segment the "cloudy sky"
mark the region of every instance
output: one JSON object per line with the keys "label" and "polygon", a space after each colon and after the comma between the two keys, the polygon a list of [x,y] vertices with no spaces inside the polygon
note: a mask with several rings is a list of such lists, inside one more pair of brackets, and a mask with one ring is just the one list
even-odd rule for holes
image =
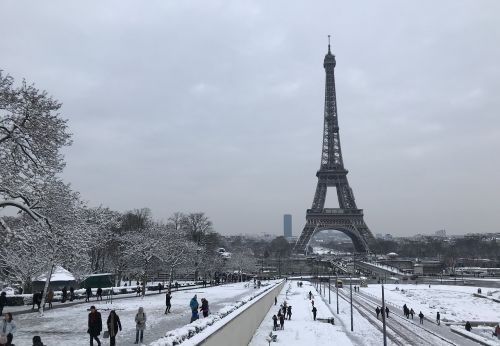
{"label": "cloudy sky", "polygon": [[[324,80],[322,62],[327,49],[327,34],[333,35],[332,50],[337,60],[336,81],[343,156],[358,206],[364,209],[366,221],[373,232],[403,235],[432,232],[442,228],[453,234],[500,231],[500,26],[498,1],[218,1],[32,1],[4,0],[0,2],[0,68],[20,81],[23,77],[63,102],[62,115],[68,119],[75,143],[65,151],[67,166],[64,175],[91,205],[104,205],[120,211],[149,206],[157,218],[165,220],[175,211],[205,211],[213,221],[217,231],[227,234],[268,232],[281,233],[283,213],[293,214],[293,234],[300,233],[316,187],[322,139]],[[329,199],[329,206],[335,207],[335,198]]]}

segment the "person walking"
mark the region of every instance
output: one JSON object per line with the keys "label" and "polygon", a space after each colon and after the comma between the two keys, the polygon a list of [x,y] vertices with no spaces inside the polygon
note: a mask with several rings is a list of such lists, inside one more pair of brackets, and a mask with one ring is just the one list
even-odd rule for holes
{"label": "person walking", "polygon": [[89,302],[92,295],[92,292],[91,287],[87,287],[86,290],[86,298],[85,302]]}
{"label": "person walking", "polygon": [[167,291],[166,296],[166,307],[165,314],[168,314],[170,312],[171,304],[171,295],[170,291]]}
{"label": "person walking", "polygon": [[0,317],[3,313],[3,310],[4,308],[7,304],[6,292],[1,292],[0,297]]}
{"label": "person walking", "polygon": [[143,307],[139,307],[138,311],[135,317],[136,327],[136,337],[135,344],[139,344],[139,340],[142,344],[143,338],[143,333],[146,327],[146,323],[147,319]]}
{"label": "person walking", "polygon": [[499,338],[500,340],[500,324],[497,324],[494,330],[493,335],[494,336],[496,336],[498,340]]}
{"label": "person walking", "polygon": [[470,332],[472,328],[470,323],[468,320],[465,325],[465,329],[469,332]]}
{"label": "person walking", "polygon": [[278,327],[277,319],[278,321],[278,319],[276,315],[273,315],[272,319],[273,321],[273,331],[276,331]]}
{"label": "person walking", "polygon": [[277,297],[275,297],[274,304],[275,305],[277,305]]}
{"label": "person walking", "polygon": [[378,320],[379,316],[379,315],[381,311],[379,307],[377,306],[375,310],[377,318]]}
{"label": "person walking", "polygon": [[161,294],[162,286],[161,282],[160,284],[159,282],[157,286],[158,288],[158,289],[159,292],[157,293]]}
{"label": "person walking", "polygon": [[424,319],[424,315],[420,310],[419,316],[418,314],[420,321],[419,320],[420,324],[423,324]]}
{"label": "person walking", "polygon": [[198,311],[199,305],[197,301],[197,295],[194,295],[190,302],[190,306],[192,313],[191,319],[190,322],[192,322],[198,319],[199,318]]}
{"label": "person walking", "polygon": [[75,297],[74,290],[74,289],[71,285],[70,288],[70,299],[68,300],[73,301]]}
{"label": "person walking", "polygon": [[91,306],[89,315],[88,316],[88,330],[87,332],[90,336],[90,346],[93,346],[93,342],[94,338],[97,342],[98,346],[102,345],[98,337],[99,336],[101,331],[102,331],[102,321],[100,312],[96,310],[95,306]]}
{"label": "person walking", "polygon": [[312,293],[310,290],[308,294],[309,294],[309,300],[313,299],[312,298]]}
{"label": "person walking", "polygon": [[403,312],[406,318],[407,312],[407,306],[405,303],[403,306]]}
{"label": "person walking", "polygon": [[96,292],[96,301],[98,301],[98,300],[102,301],[102,293],[103,291],[101,287],[99,287]]}
{"label": "person walking", "polygon": [[312,310],[313,316],[313,320],[317,320],[316,319],[317,310],[315,306],[314,305]]}
{"label": "person walking", "polygon": [[208,317],[209,311],[209,307],[207,299],[203,298],[201,299],[202,305],[201,303],[200,312],[201,310],[204,318]]}
{"label": "person walking", "polygon": [[285,317],[282,313],[279,318],[280,322],[280,329],[282,330],[284,329],[284,325]]}
{"label": "person walking", "polygon": [[437,312],[436,317],[436,321],[437,325],[440,325],[440,314],[441,313]]}
{"label": "person walking", "polygon": [[33,294],[32,299],[32,310],[34,310],[34,306],[37,305],[39,311],[41,302],[41,297],[39,292],[37,292]]}
{"label": "person walking", "polygon": [[292,310],[291,311],[292,307],[292,306],[289,305],[287,308],[287,314],[288,320],[291,320]]}
{"label": "person walking", "polygon": [[65,285],[62,290],[62,298],[61,303],[65,303],[67,299],[67,289]]}
{"label": "person walking", "polygon": [[110,346],[114,346],[116,341],[115,340],[118,330],[122,331],[122,328],[120,320],[118,316],[115,311],[116,310],[111,310],[109,315],[107,319],[107,327],[110,339]]}
{"label": "person walking", "polygon": [[389,318],[389,308],[386,306],[385,310],[386,314],[386,318]]}
{"label": "person walking", "polygon": [[411,308],[409,313],[410,313],[412,320],[413,320],[415,312],[413,309],[414,308]]}
{"label": "person walking", "polygon": [[17,329],[15,322],[13,320],[12,313],[9,312],[5,313],[4,318],[0,323],[0,344],[4,344],[2,345],[8,346],[12,345],[13,336],[15,333]]}
{"label": "person walking", "polygon": [[53,307],[52,304],[54,296],[54,292],[51,288],[47,294],[47,301],[46,301],[49,305],[49,309],[51,309]]}

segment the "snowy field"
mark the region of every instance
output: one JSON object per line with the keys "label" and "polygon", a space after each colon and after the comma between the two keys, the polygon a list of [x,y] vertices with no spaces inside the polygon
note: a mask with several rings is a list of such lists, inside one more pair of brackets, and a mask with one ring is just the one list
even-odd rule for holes
{"label": "snowy field", "polygon": [[[439,285],[420,285],[405,285],[387,284],[385,287],[385,299],[399,308],[398,313],[402,311],[402,307],[405,303],[409,308],[413,308],[416,312],[422,311],[425,316],[431,320],[435,318],[437,312],[440,312],[442,321],[451,321],[455,322],[470,321],[493,321],[500,322],[500,304],[489,299],[474,297],[473,294],[477,292],[478,287]],[[375,296],[381,298],[381,285],[373,285],[366,288],[361,288],[361,291]],[[490,290],[495,298],[500,294],[500,289],[490,288],[482,288],[482,293],[485,294]],[[397,286],[400,290],[395,290]]]}
{"label": "snowy field", "polygon": [[[89,336],[87,332],[88,310],[92,304],[102,313],[103,327],[106,328],[106,321],[110,310],[114,309],[120,318],[124,330],[118,333],[117,340],[117,345],[132,345],[135,340],[135,326],[134,317],[139,307],[144,307],[148,320],[146,329],[144,333],[144,344],[148,344],[154,340],[161,338],[168,331],[189,323],[190,315],[189,301],[196,293],[199,303],[202,296],[208,300],[212,311],[217,311],[233,303],[242,297],[252,294],[256,291],[251,284],[245,287],[245,283],[235,283],[216,287],[198,288],[186,291],[173,291],[171,314],[165,315],[165,294],[157,294],[134,298],[116,300],[111,304],[102,303],[98,304],[94,301],[90,303],[76,305],[64,308],[47,311],[44,317],[40,318],[37,313],[22,314],[14,317],[18,327],[18,331],[14,337],[14,343],[18,346],[30,346],[33,335],[41,335],[43,343],[51,346],[58,345],[65,345],[78,346],[89,345]],[[107,340],[103,345],[110,344]]]}

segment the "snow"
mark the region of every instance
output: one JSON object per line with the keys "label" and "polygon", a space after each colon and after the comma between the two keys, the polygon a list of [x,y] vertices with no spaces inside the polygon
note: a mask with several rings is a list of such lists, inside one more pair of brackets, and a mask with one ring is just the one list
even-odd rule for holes
{"label": "snow", "polygon": [[[62,267],[60,266],[55,266],[51,276],[50,282],[57,281],[74,281],[76,280],[74,276],[68,271]],[[44,274],[35,279],[34,281],[41,281],[45,282],[47,276],[48,275]]]}
{"label": "snow", "polygon": [[[334,325],[327,323],[313,320],[311,303],[308,297],[308,292],[311,291],[316,295],[317,293],[309,282],[304,281],[302,288],[297,286],[296,281],[288,281],[278,297],[278,306],[273,305],[256,332],[248,346],[268,346],[266,338],[272,330],[273,323],[272,316],[277,313],[280,304],[286,300],[287,304],[292,306],[292,320],[285,320],[285,325],[283,330],[278,330],[272,333],[277,335],[277,344],[290,346],[301,345],[326,345],[328,340],[335,340],[335,344],[344,346],[355,345],[347,335],[344,327],[340,325]],[[318,311],[317,318],[324,318],[333,316],[324,302],[320,299],[315,299],[315,305]]]}
{"label": "snow", "polygon": [[[225,324],[237,316],[250,306],[249,302],[275,286],[281,282],[281,280],[271,281],[271,284],[267,284],[256,290],[250,295],[244,297],[236,302],[221,309],[216,313],[207,317],[207,318],[200,319],[180,328],[167,332],[164,337],[152,343],[151,346],[172,346],[181,343],[186,346],[191,345],[197,345],[211,334],[220,328]],[[237,313],[230,314],[235,311]]]}
{"label": "snow", "polygon": [[87,333],[87,320],[90,306],[94,305],[101,312],[104,326],[110,310],[114,309],[120,318],[124,331],[117,333],[117,345],[130,344],[135,340],[135,326],[134,317],[139,307],[144,307],[148,320],[143,342],[148,343],[163,337],[166,331],[176,329],[189,323],[190,315],[189,301],[196,293],[199,300],[203,297],[208,299],[211,311],[218,311],[255,292],[253,285],[245,285],[245,283],[234,283],[224,285],[204,288],[197,287],[191,290],[172,292],[172,303],[171,314],[165,315],[165,294],[151,294],[141,298],[114,299],[112,304],[106,304],[105,300],[98,302],[93,299],[90,303],[84,303],[58,309],[46,310],[44,317],[40,318],[37,313],[29,313],[14,316],[18,329],[13,342],[19,346],[30,345],[33,335],[40,335],[44,344],[55,345],[87,346],[89,342],[89,337]]}
{"label": "snow", "polygon": [[[498,322],[500,319],[500,304],[491,301],[491,300],[474,296],[478,287],[442,285],[431,285],[431,288],[428,284],[414,285],[409,284],[405,285],[387,284],[385,287],[385,299],[399,309],[405,304],[412,308],[417,312],[422,311],[427,318],[434,319],[439,310],[442,322],[451,321],[457,322],[468,321],[493,321]],[[362,288],[363,292],[368,293],[381,299],[381,286],[373,284],[366,288]],[[493,291],[495,295],[500,292],[498,289],[486,288],[482,287],[482,292]]]}

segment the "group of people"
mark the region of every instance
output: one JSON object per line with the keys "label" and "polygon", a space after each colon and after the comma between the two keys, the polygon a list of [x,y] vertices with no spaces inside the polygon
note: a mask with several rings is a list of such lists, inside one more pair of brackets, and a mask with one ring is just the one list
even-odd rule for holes
{"label": "group of people", "polygon": [[[88,328],[87,332],[90,336],[90,345],[92,346],[94,340],[96,341],[98,346],[102,345],[99,339],[99,336],[102,331],[102,322],[101,313],[96,310],[95,306],[91,306],[89,315],[88,316]],[[107,320],[107,335],[110,339],[110,345],[112,346],[116,345],[116,336],[118,332],[122,330],[120,319],[115,310],[111,310]],[[135,316],[136,330],[136,335],[135,344],[142,343],[144,331],[146,327],[146,323],[147,319],[143,307],[139,307],[138,311]]]}
{"label": "group of people", "polygon": [[[382,317],[384,316],[384,312],[383,309],[381,309],[378,305],[375,310],[377,318],[378,319],[380,314],[382,313]],[[385,307],[385,314],[386,318],[389,318],[389,313],[390,311],[388,307],[386,305]]]}
{"label": "group of people", "polygon": [[[277,314],[273,315],[272,319],[273,321],[273,331],[275,331],[279,329],[282,330],[284,329],[284,325],[285,319],[291,320],[292,312],[292,306],[287,304],[286,299],[283,304],[281,304]],[[276,306],[277,299],[275,296],[275,304]],[[279,325],[278,323],[279,320]]]}
{"label": "group of people", "polygon": [[197,300],[197,295],[194,295],[189,304],[192,312],[191,317],[190,323],[199,319],[199,315],[198,311],[202,312],[203,317],[208,317],[209,313],[209,304],[207,299],[203,298],[201,300],[201,307],[199,304]]}
{"label": "group of people", "polygon": [[[98,287],[96,291],[96,301],[102,301],[102,296],[103,292],[102,288]],[[85,302],[90,302],[90,298],[92,297],[92,291],[91,287],[87,287],[86,290],[86,297]]]}

